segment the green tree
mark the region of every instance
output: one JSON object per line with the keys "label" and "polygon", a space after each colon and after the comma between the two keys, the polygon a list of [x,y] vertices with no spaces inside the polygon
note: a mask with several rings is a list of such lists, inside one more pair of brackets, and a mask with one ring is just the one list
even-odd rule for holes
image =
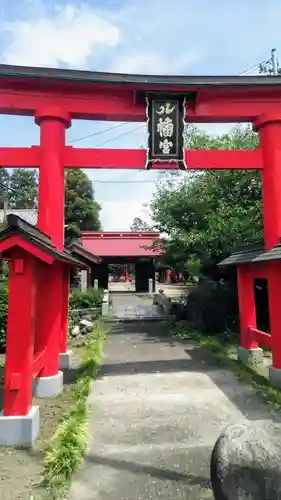
{"label": "green tree", "polygon": [[80,169],[66,169],[65,176],[65,221],[66,227],[65,236],[67,241],[74,237],[79,237],[82,230],[98,231],[101,230],[101,225],[99,215],[101,208],[99,204],[95,201],[93,188],[91,182],[85,173]]}
{"label": "green tree", "polygon": [[[234,170],[216,171],[208,171],[187,173],[181,183],[176,186],[169,179],[159,185],[157,193],[151,205],[151,215],[158,229],[168,235],[165,241],[166,261],[176,269],[190,275],[207,274],[211,273],[218,261],[230,253],[234,246],[242,243],[253,242],[261,239],[263,235],[260,177],[259,172]],[[257,145],[257,135],[249,128],[235,127],[230,133],[215,137],[211,137],[192,126],[186,129],[186,146],[195,149],[251,149]]]}
{"label": "green tree", "polygon": [[0,201],[3,201],[3,197],[5,197],[8,195],[9,183],[10,179],[8,171],[6,168],[0,168],[0,197],[2,197],[2,200]]}
{"label": "green tree", "polygon": [[135,217],[130,228],[130,229],[132,232],[151,231],[153,230],[151,226],[146,222],[144,221],[139,217]]}
{"label": "green tree", "polygon": [[10,178],[9,189],[9,207],[19,209],[30,209],[35,207],[37,203],[38,181],[37,171],[34,169],[31,170],[27,169],[14,169],[12,173]]}

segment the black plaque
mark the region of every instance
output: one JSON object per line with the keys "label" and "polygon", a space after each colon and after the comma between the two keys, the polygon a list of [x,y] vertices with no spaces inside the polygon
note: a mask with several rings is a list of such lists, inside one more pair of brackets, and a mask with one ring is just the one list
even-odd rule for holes
{"label": "black plaque", "polygon": [[186,169],[184,154],[184,139],[183,135],[184,131],[185,107],[185,98],[181,97],[175,98],[174,96],[171,98],[154,98],[147,97],[148,138],[148,148],[146,169],[152,168],[153,163],[164,162],[177,162],[180,169]]}

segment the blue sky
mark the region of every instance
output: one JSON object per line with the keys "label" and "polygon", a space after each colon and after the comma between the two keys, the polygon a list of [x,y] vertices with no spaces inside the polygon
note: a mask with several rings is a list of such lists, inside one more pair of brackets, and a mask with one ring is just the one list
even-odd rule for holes
{"label": "blue sky", "polygon": [[[160,0],[87,0],[81,3],[74,0],[0,0],[0,63],[138,73],[201,75],[236,74],[268,58],[274,46],[281,55],[281,33],[280,28],[281,6],[280,1],[255,2],[251,0],[175,0],[171,2]],[[158,173],[121,171],[117,172],[87,170],[90,179],[100,182],[94,184],[96,197],[102,206],[101,220],[105,230],[127,230],[134,216],[141,214],[142,205],[149,202],[153,194]],[[0,116],[0,145],[30,145],[39,143],[39,130],[30,118]],[[134,132],[137,124],[126,124],[115,130],[77,142],[77,146],[94,147],[107,140],[105,147],[138,147],[146,142],[145,126]],[[110,127],[109,123],[74,121],[67,137],[69,141]],[[205,126],[210,133],[225,131],[227,126]],[[138,183],[103,183],[111,180],[126,181],[149,181]]]}

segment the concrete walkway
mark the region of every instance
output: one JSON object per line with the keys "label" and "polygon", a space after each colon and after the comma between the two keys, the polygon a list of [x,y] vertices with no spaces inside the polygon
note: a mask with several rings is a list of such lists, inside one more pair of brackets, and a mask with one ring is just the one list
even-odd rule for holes
{"label": "concrete walkway", "polygon": [[148,319],[160,319],[163,315],[160,310],[157,306],[153,304],[153,299],[145,295],[142,296],[133,294],[111,293],[112,305],[112,316],[117,319],[123,320]]}
{"label": "concrete walkway", "polygon": [[106,345],[104,363],[90,399],[91,407],[91,441],[84,465],[74,479],[70,493],[70,500],[147,500],[151,499],[178,500],[205,500],[213,498],[209,486],[209,460],[212,447],[225,425],[243,420],[279,419],[279,415],[262,403],[252,388],[239,383],[232,373],[219,367],[210,354],[191,344],[182,344],[170,341],[165,335],[164,326],[157,322],[137,322],[114,325]]}

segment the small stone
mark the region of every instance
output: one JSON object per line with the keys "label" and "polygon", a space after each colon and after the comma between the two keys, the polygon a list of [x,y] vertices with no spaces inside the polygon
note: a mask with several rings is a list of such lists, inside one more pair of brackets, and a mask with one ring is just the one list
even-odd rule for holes
{"label": "small stone", "polygon": [[213,449],[211,457],[211,481],[215,500],[281,500],[281,426],[267,421],[254,422],[252,421],[229,426],[219,437]]}
{"label": "small stone", "polygon": [[86,320],[91,322],[92,320],[92,316],[90,314],[86,314],[83,316],[83,320]]}
{"label": "small stone", "polygon": [[78,325],[77,325],[72,329],[71,336],[73,337],[77,337],[80,333],[80,329]]}
{"label": "small stone", "polygon": [[86,331],[87,332],[85,333],[90,332],[93,330],[93,326],[94,326],[93,322],[86,319],[82,319],[79,323],[79,326],[81,327],[81,331],[82,329]]}

